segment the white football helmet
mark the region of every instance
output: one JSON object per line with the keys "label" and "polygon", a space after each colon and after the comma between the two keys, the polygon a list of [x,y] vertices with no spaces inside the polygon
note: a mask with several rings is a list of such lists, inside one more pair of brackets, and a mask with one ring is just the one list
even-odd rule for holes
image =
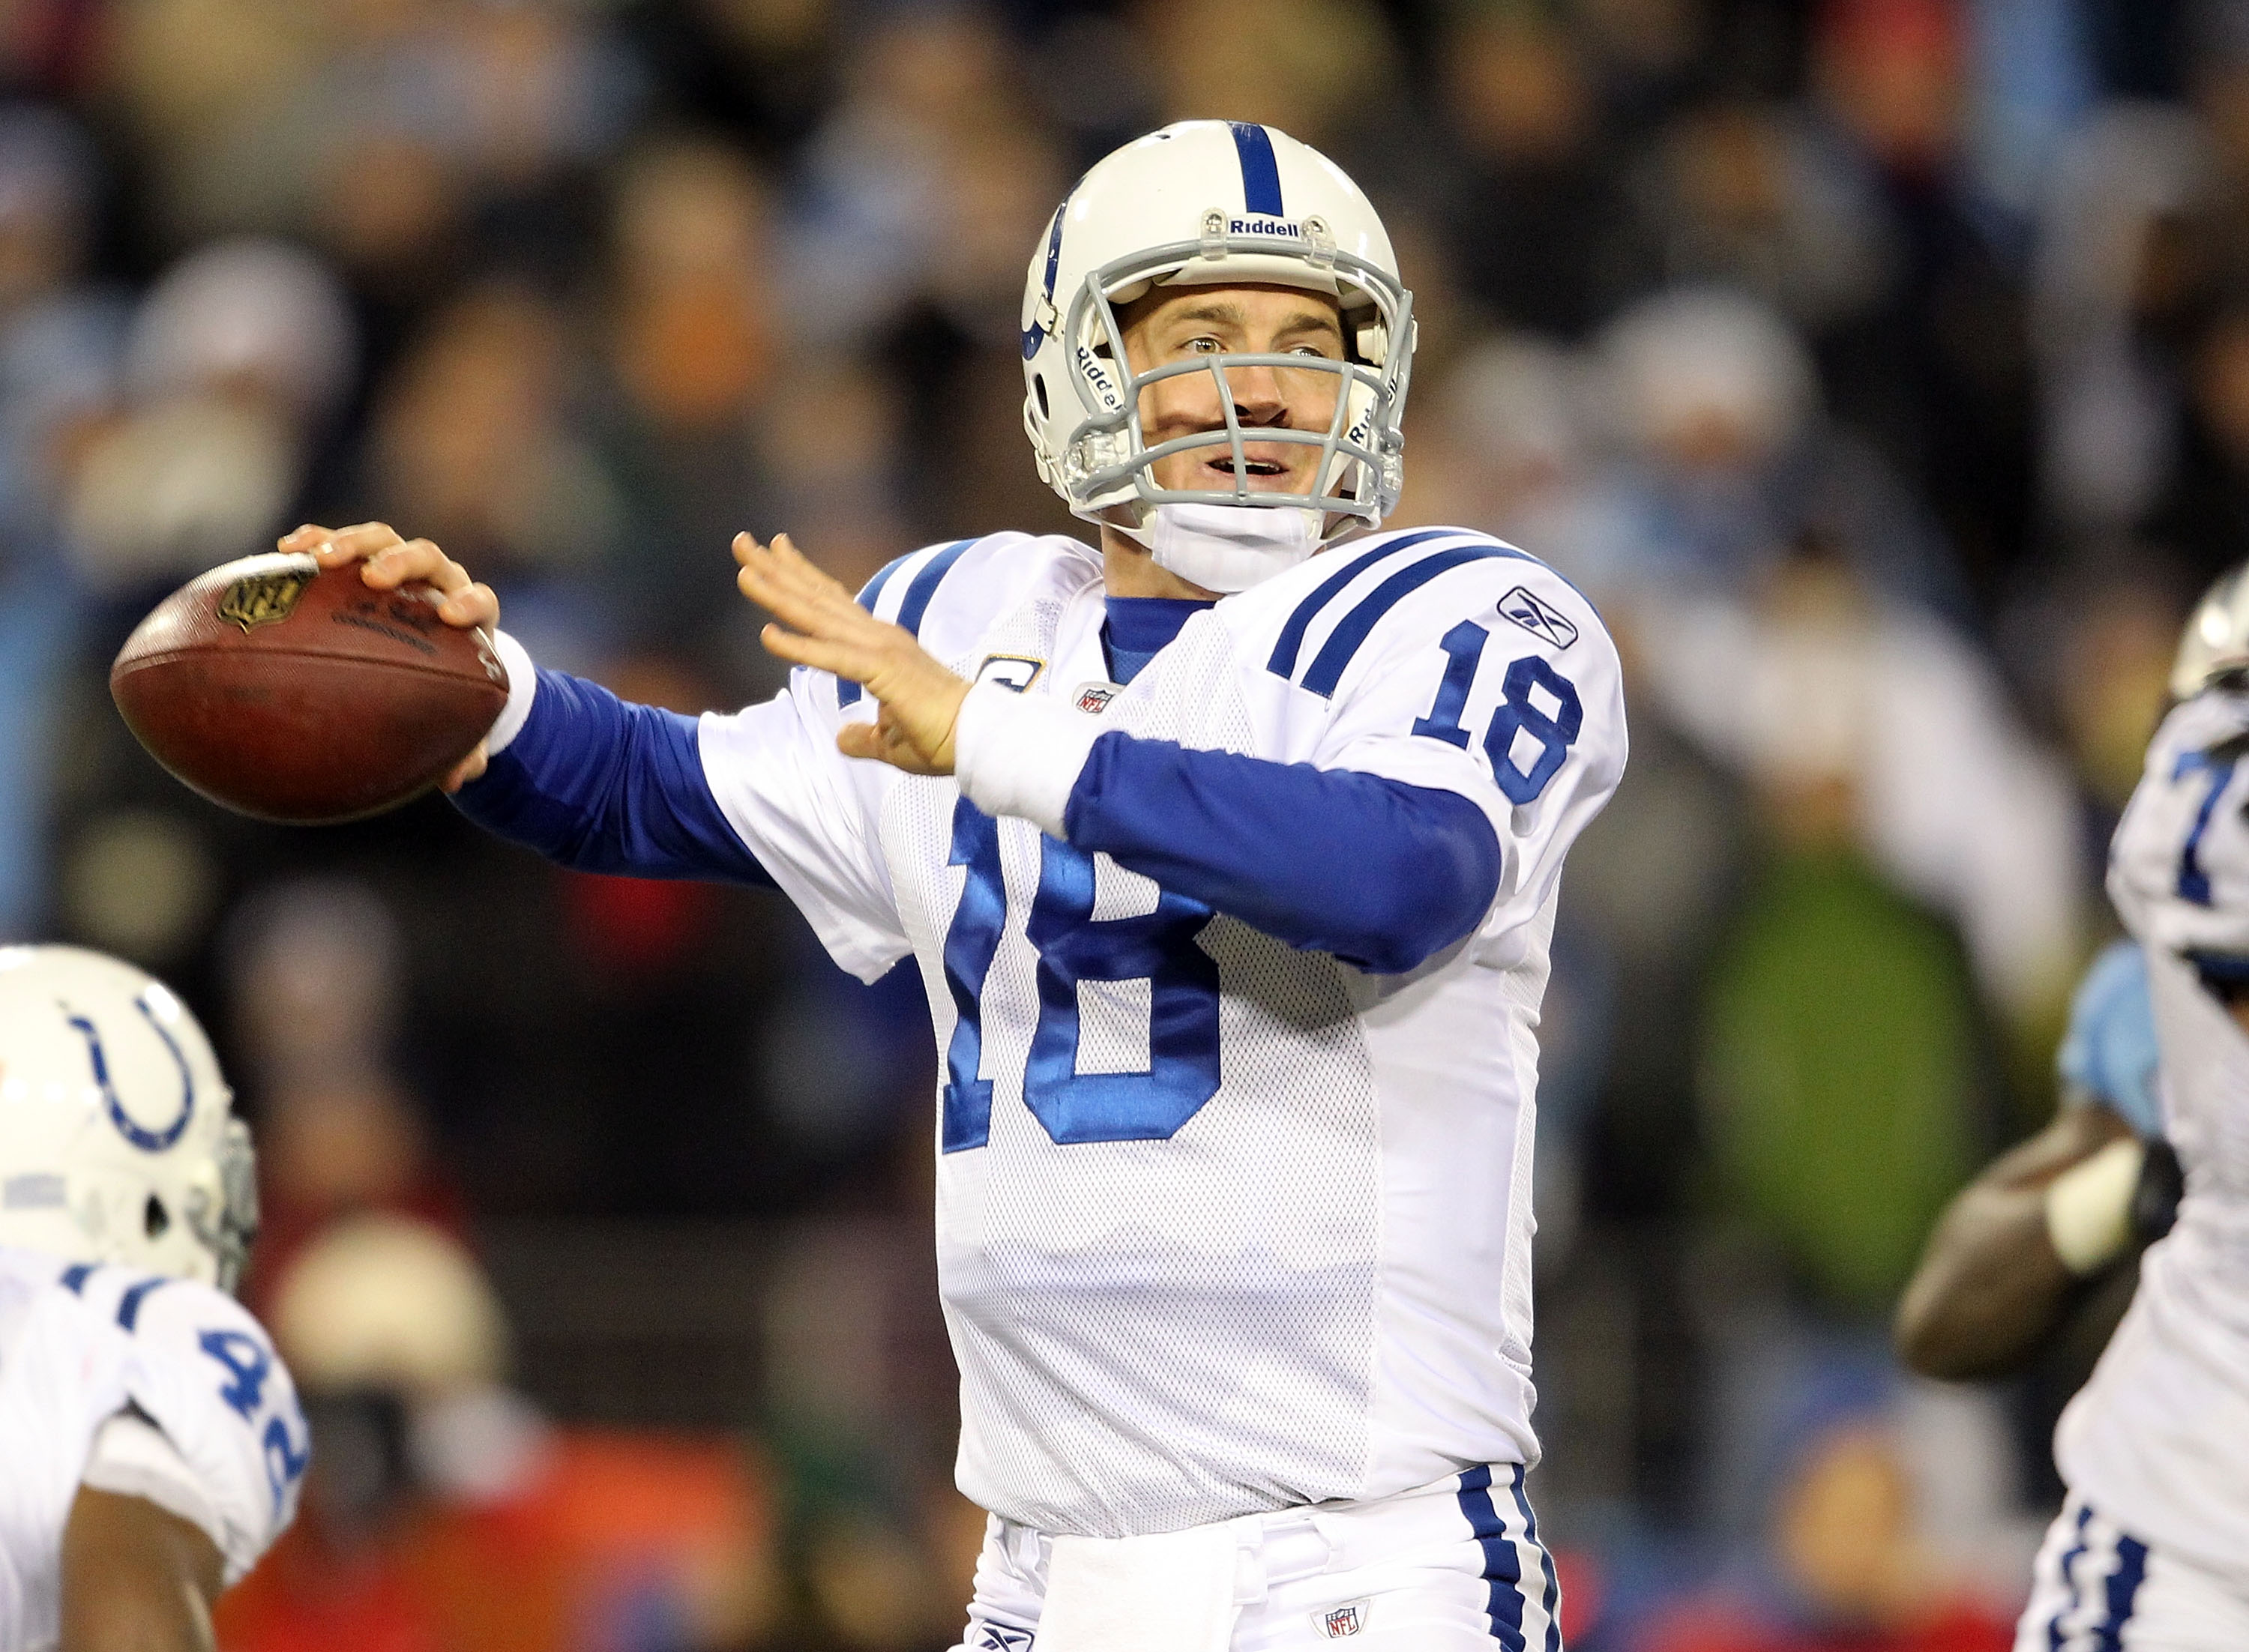
{"label": "white football helmet", "polygon": [[[1026,425],[1042,476],[1080,518],[1105,522],[1151,544],[1151,519],[1159,505],[1289,507],[1321,514],[1317,541],[1378,523],[1394,506],[1402,481],[1401,429],[1414,338],[1410,301],[1383,224],[1362,192],[1342,170],[1314,149],[1269,127],[1197,120],[1178,123],[1126,144],[1093,166],[1059,207],[1030,263],[1021,316]],[[1336,296],[1352,360],[1330,363],[1299,355],[1219,354],[1166,364],[1142,374],[1131,371],[1116,310],[1157,285],[1281,284]],[[1140,392],[1156,380],[1200,371],[1215,375],[1236,462],[1234,490],[1166,490],[1155,484],[1152,465],[1173,453],[1214,444],[1207,435],[1185,436],[1149,449],[1140,423]],[[1240,426],[1227,371],[1256,366],[1333,371],[1346,382],[1328,429],[1303,431]],[[1245,441],[1299,442],[1323,449],[1314,496],[1251,491],[1241,450]]]}
{"label": "white football helmet", "polygon": [[2222,678],[2249,672],[2249,563],[2222,574],[2204,596],[2183,632],[2170,680],[2170,696],[2180,702],[2191,698]]}
{"label": "white football helmet", "polygon": [[246,1127],[230,1114],[231,1094],[201,1026],[171,991],[141,970],[99,953],[62,945],[0,948],[0,1242],[74,1261],[119,1263],[233,1290],[258,1224],[254,1160]]}

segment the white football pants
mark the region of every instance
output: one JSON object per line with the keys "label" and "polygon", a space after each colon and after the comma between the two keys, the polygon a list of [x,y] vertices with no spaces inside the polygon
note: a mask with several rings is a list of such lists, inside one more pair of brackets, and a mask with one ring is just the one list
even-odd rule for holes
{"label": "white football pants", "polygon": [[2242,1585],[2145,1545],[2121,1531],[2073,1493],[2049,1530],[2036,1560],[2032,1596],[2019,1624],[2014,1652],[2237,1652],[2249,1646],[2249,1594]]}
{"label": "white football pants", "polygon": [[[961,1652],[1562,1652],[1557,1575],[1523,1492],[1520,1464],[1479,1468],[1394,1498],[1247,1516],[1185,1533],[1104,1544],[1050,1536],[992,1517],[980,1561]],[[1073,1568],[1078,1578],[1066,1614],[1057,1583],[1053,1626],[1043,1634],[1050,1573]],[[1215,1594],[1207,1613],[1176,1598],[1213,1574]],[[1109,1552],[1092,1567],[1075,1563],[1073,1543]],[[1149,1563],[1135,1567],[1134,1546],[1150,1546]],[[1056,1566],[1056,1543],[1065,1546],[1063,1568]]]}

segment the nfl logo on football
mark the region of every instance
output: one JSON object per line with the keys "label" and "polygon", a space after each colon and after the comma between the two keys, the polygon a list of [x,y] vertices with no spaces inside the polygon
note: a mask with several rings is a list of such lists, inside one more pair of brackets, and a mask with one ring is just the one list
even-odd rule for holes
{"label": "nfl logo on football", "polygon": [[1331,1641],[1357,1635],[1365,1625],[1365,1602],[1354,1602],[1330,1609],[1320,1614],[1319,1622],[1324,1635]]}

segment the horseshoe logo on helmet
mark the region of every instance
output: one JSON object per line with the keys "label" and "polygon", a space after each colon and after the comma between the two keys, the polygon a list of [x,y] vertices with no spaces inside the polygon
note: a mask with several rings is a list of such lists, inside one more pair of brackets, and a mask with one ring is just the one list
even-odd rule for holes
{"label": "horseshoe logo on helmet", "polygon": [[167,1151],[179,1141],[192,1118],[195,1103],[194,1080],[184,1053],[142,1000],[134,1004],[171,1055],[182,1079],[182,1097],[178,1116],[162,1129],[152,1130],[140,1124],[126,1112],[113,1086],[100,1031],[91,1018],[64,1007],[70,1025],[86,1039],[93,1078],[105,1102],[107,1117],[123,1137],[137,1148],[152,1153]]}

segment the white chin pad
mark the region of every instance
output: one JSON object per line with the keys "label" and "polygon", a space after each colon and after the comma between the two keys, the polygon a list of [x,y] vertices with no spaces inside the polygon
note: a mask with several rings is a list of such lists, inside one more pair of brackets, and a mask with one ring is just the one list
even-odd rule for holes
{"label": "white chin pad", "polygon": [[1155,563],[1201,588],[1223,594],[1247,589],[1298,564],[1319,548],[1324,518],[1320,511],[1289,505],[1251,506],[1166,503],[1152,512],[1149,541]]}

